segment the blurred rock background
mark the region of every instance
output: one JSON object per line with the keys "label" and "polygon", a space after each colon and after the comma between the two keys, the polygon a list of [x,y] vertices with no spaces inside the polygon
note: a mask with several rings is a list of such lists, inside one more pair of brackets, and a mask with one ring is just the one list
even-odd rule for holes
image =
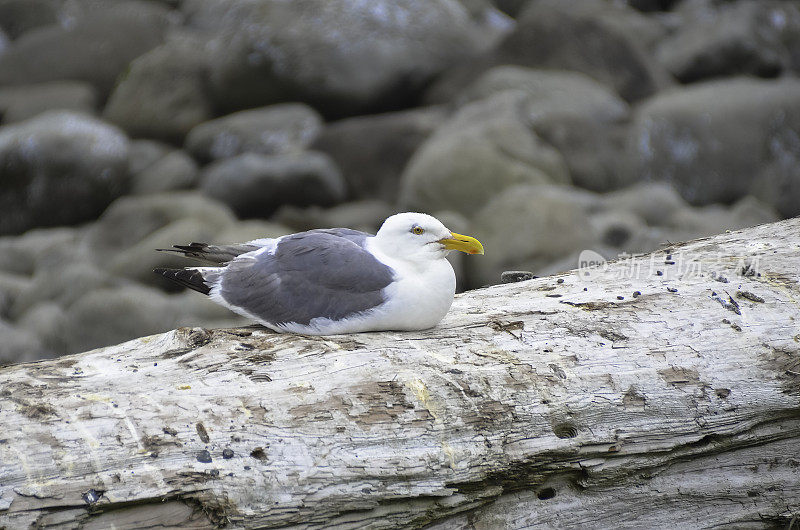
{"label": "blurred rock background", "polygon": [[503,269],[528,269],[540,274],[575,268],[579,251],[591,248],[610,258],[622,252],[645,252],[664,244],[798,215],[800,205],[800,3],[784,0],[133,0],[0,0],[0,362],[17,362],[85,350],[185,325],[224,326],[243,321],[194,292],[180,292],[150,271],[154,266],[181,266],[187,262],[152,250],[190,241],[237,242],[318,227],[342,226],[374,231],[385,217],[397,211],[416,210],[435,214],[454,230],[476,235],[487,247],[485,257],[457,261],[462,289],[497,283]]}

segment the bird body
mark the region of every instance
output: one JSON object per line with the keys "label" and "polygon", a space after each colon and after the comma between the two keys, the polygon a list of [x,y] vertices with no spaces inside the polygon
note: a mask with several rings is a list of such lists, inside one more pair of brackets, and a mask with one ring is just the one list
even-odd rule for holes
{"label": "bird body", "polygon": [[446,256],[452,249],[482,255],[483,247],[473,238],[453,233],[432,216],[415,213],[403,213],[388,218],[375,236],[347,229],[312,230],[271,239],[259,239],[240,245],[215,246],[196,243],[171,250],[213,265],[180,269],[158,269],[154,271],[169,279],[207,295],[216,302],[275,331],[320,335],[383,330],[419,330],[435,326],[449,310],[455,291],[455,274]]}

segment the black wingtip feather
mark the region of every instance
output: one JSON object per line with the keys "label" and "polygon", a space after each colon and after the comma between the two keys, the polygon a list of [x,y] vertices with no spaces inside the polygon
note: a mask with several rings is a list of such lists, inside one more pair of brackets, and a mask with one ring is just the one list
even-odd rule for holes
{"label": "black wingtip feather", "polygon": [[159,274],[168,279],[179,284],[206,295],[210,294],[210,289],[206,284],[200,271],[193,269],[177,269],[155,268],[152,272]]}

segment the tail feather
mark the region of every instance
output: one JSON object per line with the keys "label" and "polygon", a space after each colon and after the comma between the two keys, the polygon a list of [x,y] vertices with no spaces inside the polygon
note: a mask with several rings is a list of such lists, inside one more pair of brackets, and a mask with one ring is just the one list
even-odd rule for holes
{"label": "tail feather", "polygon": [[170,249],[155,249],[160,251],[177,253],[207,263],[217,265],[229,262],[239,255],[248,252],[258,249],[258,246],[249,244],[233,245],[211,245],[193,242],[189,245],[175,245]]}
{"label": "tail feather", "polygon": [[210,294],[210,288],[205,282],[204,276],[201,271],[195,268],[176,269],[156,268],[152,271],[174,282],[206,295]]}

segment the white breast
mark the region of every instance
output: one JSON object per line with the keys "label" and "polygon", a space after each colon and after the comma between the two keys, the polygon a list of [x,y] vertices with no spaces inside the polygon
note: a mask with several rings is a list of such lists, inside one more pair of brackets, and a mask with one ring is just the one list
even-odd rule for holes
{"label": "white breast", "polygon": [[398,280],[384,290],[388,301],[377,309],[370,319],[375,326],[373,329],[415,330],[432,328],[443,318],[452,304],[455,291],[456,281],[454,270],[448,261],[443,258],[418,263],[389,257],[377,250],[368,242],[367,247],[381,261],[396,271]]}

